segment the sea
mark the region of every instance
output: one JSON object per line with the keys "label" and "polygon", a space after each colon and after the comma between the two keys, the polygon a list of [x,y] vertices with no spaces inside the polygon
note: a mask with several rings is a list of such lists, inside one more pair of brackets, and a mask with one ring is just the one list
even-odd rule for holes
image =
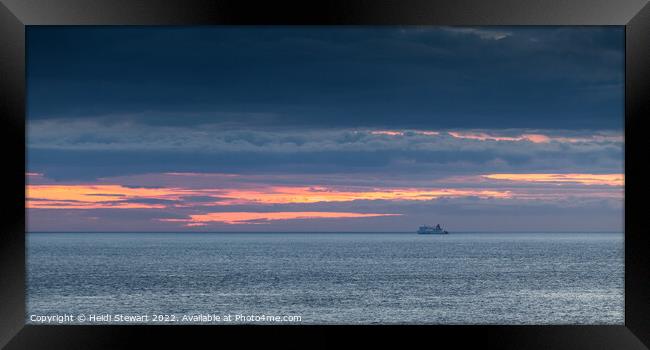
{"label": "sea", "polygon": [[624,233],[453,233],[446,235],[418,235],[414,233],[135,233],[27,233],[27,291],[26,322],[30,324],[68,323],[73,324],[238,324],[505,324],[624,324]]}

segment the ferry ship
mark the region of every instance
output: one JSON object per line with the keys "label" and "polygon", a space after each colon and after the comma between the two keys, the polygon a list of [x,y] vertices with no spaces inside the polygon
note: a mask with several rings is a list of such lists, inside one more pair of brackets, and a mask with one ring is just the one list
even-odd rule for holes
{"label": "ferry ship", "polygon": [[444,231],[438,223],[435,227],[428,226],[426,225],[419,227],[418,231],[416,232],[419,234],[448,234],[449,232],[445,230]]}

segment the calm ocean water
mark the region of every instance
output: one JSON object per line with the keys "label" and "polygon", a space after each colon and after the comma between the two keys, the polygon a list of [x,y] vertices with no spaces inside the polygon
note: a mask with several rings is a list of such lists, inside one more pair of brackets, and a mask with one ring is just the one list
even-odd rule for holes
{"label": "calm ocean water", "polygon": [[95,314],[151,315],[156,314],[193,315],[203,314],[236,315],[300,315],[302,324],[415,323],[438,324],[622,324],[624,320],[624,234],[452,234],[448,235],[321,233],[218,234],[202,233],[29,233],[27,237],[28,274],[27,323],[32,315]]}

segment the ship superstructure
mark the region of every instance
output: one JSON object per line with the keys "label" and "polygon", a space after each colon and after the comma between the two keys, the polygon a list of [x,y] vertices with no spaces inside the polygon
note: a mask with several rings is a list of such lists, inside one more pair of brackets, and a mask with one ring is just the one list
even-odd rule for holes
{"label": "ship superstructure", "polygon": [[435,227],[424,225],[419,227],[418,231],[416,232],[419,234],[448,234],[448,231],[442,229],[440,225],[438,223]]}

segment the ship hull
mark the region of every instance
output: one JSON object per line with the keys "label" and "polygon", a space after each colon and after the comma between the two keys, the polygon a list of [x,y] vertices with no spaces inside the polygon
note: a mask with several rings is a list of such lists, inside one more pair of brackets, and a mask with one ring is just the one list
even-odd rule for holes
{"label": "ship hull", "polygon": [[445,235],[449,233],[446,231],[442,231],[444,232],[417,232],[417,234],[424,235]]}

